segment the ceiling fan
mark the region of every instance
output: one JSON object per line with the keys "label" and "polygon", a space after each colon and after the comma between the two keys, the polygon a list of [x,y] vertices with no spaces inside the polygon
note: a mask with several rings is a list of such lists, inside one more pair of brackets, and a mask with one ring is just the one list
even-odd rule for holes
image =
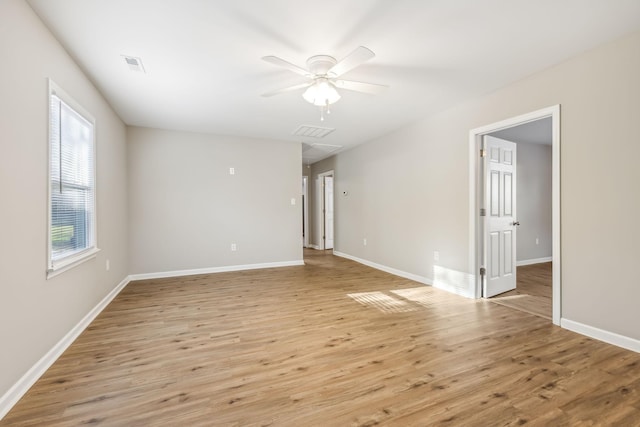
{"label": "ceiling fan", "polygon": [[308,102],[321,108],[321,120],[324,120],[324,113],[330,113],[329,106],[341,99],[337,88],[370,94],[377,94],[389,87],[384,85],[345,80],[338,78],[342,75],[355,68],[376,55],[371,50],[362,46],[361,45],[339,62],[333,56],[323,55],[311,56],[306,62],[306,69],[298,66],[275,56],[266,56],[261,59],[265,61],[306,77],[308,82],[261,94],[264,98],[288,92],[306,88],[302,96]]}

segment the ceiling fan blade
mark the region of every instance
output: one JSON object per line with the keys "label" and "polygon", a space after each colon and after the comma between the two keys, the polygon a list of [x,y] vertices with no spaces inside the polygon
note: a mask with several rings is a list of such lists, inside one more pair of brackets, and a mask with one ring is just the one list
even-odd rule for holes
{"label": "ceiling fan blade", "polygon": [[388,88],[388,86],[384,85],[368,83],[353,81],[341,80],[337,80],[333,83],[339,88],[354,91],[370,94],[374,95],[382,92]]}
{"label": "ceiling fan blade", "polygon": [[265,93],[260,96],[264,97],[269,97],[283,93],[289,92],[308,87],[313,83],[310,82],[288,87],[286,88],[280,89]]}
{"label": "ceiling fan blade", "polygon": [[302,68],[296,65],[275,56],[266,56],[261,59],[267,62],[287,69],[295,73],[308,77],[313,76],[309,71]]}
{"label": "ceiling fan blade", "polygon": [[363,46],[360,46],[340,61],[329,70],[328,74],[332,74],[338,77],[347,72],[358,66],[368,60],[374,57],[375,55],[371,50]]}

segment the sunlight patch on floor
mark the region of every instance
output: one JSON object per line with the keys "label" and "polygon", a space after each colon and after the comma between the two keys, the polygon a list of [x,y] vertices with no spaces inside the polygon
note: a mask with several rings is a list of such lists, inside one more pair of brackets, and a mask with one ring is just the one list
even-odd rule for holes
{"label": "sunlight patch on floor", "polygon": [[476,302],[478,300],[470,299],[458,295],[428,286],[422,286],[420,287],[403,289],[391,290],[390,292],[412,302],[419,304],[424,307],[431,308],[442,306],[445,304],[450,305],[471,304]]}
{"label": "sunlight patch on floor", "polygon": [[411,301],[426,307],[432,306],[438,303],[437,299],[434,298],[433,289],[423,286],[421,287],[404,289],[392,290],[390,292],[410,301]]}
{"label": "sunlight patch on floor", "polygon": [[493,297],[493,300],[502,300],[517,299],[529,297],[529,295],[525,294],[519,294],[515,295],[511,295],[509,296],[499,297],[500,296]]}
{"label": "sunlight patch on floor", "polygon": [[395,313],[415,311],[417,308],[404,301],[399,300],[383,293],[383,292],[375,291],[377,292],[354,293],[346,295],[363,305],[375,308],[385,313]]}

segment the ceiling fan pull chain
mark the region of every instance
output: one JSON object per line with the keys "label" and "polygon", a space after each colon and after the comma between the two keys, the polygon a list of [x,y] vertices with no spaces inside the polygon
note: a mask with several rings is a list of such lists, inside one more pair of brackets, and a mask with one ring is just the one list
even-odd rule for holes
{"label": "ceiling fan pull chain", "polygon": [[324,109],[325,107],[323,106],[318,107],[320,108],[321,117],[321,121],[324,121]]}

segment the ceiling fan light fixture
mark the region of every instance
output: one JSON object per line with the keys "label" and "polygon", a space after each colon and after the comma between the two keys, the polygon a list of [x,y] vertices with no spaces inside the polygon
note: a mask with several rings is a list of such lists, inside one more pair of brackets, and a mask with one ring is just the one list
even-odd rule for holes
{"label": "ceiling fan light fixture", "polygon": [[303,76],[308,79],[307,83],[291,86],[263,94],[263,96],[267,97],[299,89],[305,87],[306,89],[302,95],[304,100],[320,108],[320,120],[324,121],[325,114],[330,114],[330,105],[338,101],[341,97],[337,89],[338,85],[342,89],[359,92],[375,94],[387,86],[354,81],[336,80],[342,75],[375,56],[371,50],[363,46],[360,46],[340,61],[336,61],[334,57],[326,55],[317,55],[310,57],[307,61],[307,69],[303,68],[275,56],[266,56],[261,59],[265,61]]}
{"label": "ceiling fan light fixture", "polygon": [[302,96],[308,102],[314,105],[322,107],[337,102],[341,97],[336,88],[335,85],[326,78],[318,78],[313,84],[306,89]]}

